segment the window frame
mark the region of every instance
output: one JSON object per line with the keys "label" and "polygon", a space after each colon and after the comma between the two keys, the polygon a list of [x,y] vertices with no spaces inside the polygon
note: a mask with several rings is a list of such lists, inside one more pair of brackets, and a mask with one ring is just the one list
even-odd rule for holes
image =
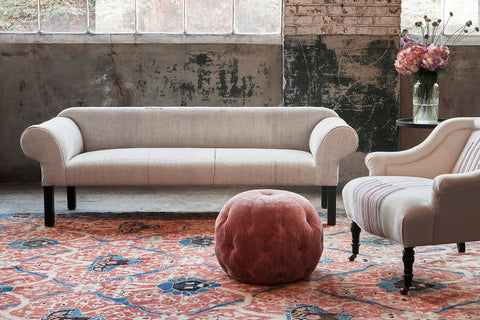
{"label": "window frame", "polygon": [[0,32],[0,43],[13,43],[26,44],[31,43],[54,44],[102,44],[107,43],[130,44],[143,44],[147,43],[170,44],[281,44],[283,39],[282,34],[268,35],[192,35],[170,34],[101,34],[79,33],[74,34],[58,33],[10,33]]}
{"label": "window frame", "polygon": [[245,34],[235,33],[235,0],[232,0],[232,31],[229,33],[187,33],[186,12],[185,5],[183,10],[184,16],[184,20],[183,33],[153,32],[139,32],[138,0],[135,0],[135,31],[127,32],[114,32],[110,33],[102,32],[94,32],[90,31],[89,22],[90,18],[89,3],[90,0],[86,0],[86,31],[80,32],[63,32],[41,31],[40,0],[37,0],[37,31],[0,31],[0,43],[35,43],[70,44],[82,43],[87,44],[120,43],[130,44],[153,43],[173,44],[192,43],[239,44],[245,43],[250,44],[281,44],[283,39],[283,22],[284,1],[281,0],[279,33],[260,33],[256,34],[248,33]]}

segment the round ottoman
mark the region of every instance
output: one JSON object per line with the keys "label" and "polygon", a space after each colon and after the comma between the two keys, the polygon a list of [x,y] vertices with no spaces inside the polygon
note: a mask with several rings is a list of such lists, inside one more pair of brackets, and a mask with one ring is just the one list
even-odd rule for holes
{"label": "round ottoman", "polygon": [[304,197],[292,192],[279,190],[264,189],[243,192],[228,200],[217,217],[215,227],[215,252],[219,263],[226,273],[235,279],[243,282],[259,284],[277,284],[296,281],[308,277],[316,267],[323,251],[323,226],[320,218],[310,202]]}

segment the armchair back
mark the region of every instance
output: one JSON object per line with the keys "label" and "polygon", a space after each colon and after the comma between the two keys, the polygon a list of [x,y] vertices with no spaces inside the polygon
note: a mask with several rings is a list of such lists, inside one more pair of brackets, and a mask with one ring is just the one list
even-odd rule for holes
{"label": "armchair back", "polygon": [[464,173],[474,171],[480,169],[480,129],[472,132],[454,168],[452,173]]}

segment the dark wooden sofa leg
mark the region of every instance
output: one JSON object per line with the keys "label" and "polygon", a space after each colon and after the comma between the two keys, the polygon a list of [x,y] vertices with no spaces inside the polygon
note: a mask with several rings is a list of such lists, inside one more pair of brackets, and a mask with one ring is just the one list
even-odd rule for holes
{"label": "dark wooden sofa leg", "polygon": [[328,191],[327,193],[327,188],[326,186],[322,186],[321,189],[321,207],[324,209],[328,208],[327,207],[327,197]]}
{"label": "dark wooden sofa leg", "polygon": [[48,227],[53,227],[55,223],[55,216],[54,195],[54,187],[52,186],[45,186],[43,187],[44,193],[44,216],[45,226]]}
{"label": "dark wooden sofa leg", "polygon": [[68,209],[70,210],[74,210],[76,207],[76,187],[74,186],[67,186],[67,199]]}
{"label": "dark wooden sofa leg", "polygon": [[359,253],[360,239],[361,228],[353,221],[352,220],[351,227],[352,242],[351,244],[352,250],[352,254],[349,258],[350,261],[354,261],[358,254]]}
{"label": "dark wooden sofa leg", "polygon": [[400,293],[405,296],[408,292],[411,285],[412,285],[413,273],[414,253],[414,248],[412,247],[405,247],[403,251],[404,274],[404,286]]}
{"label": "dark wooden sofa leg", "polygon": [[328,186],[327,189],[327,224],[333,227],[336,223],[336,186]]}
{"label": "dark wooden sofa leg", "polygon": [[459,253],[464,253],[466,250],[465,243],[457,243],[457,249]]}

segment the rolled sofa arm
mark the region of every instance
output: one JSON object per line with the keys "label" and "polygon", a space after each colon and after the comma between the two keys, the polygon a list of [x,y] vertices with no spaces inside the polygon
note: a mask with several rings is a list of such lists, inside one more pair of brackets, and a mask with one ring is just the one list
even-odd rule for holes
{"label": "rolled sofa arm", "polygon": [[320,176],[316,178],[323,180],[322,185],[336,185],[338,182],[338,166],[340,161],[357,150],[359,141],[358,135],[355,130],[351,127],[342,119],[338,117],[328,117],[318,123],[313,130],[310,137],[309,144],[310,150],[315,160]]}
{"label": "rolled sofa arm", "polygon": [[63,117],[56,117],[38,125],[34,125],[27,128],[22,134],[20,142],[23,152],[29,157],[40,162],[42,174],[42,185],[47,186],[66,186],[65,169],[66,163],[74,156],[82,152],[84,147],[82,135],[77,125],[71,119]]}

